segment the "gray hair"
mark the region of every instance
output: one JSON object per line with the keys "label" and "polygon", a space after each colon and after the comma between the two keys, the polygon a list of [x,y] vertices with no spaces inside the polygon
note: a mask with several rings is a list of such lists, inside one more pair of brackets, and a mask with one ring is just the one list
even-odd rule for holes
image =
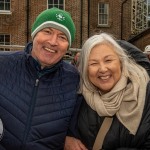
{"label": "gray hair", "polygon": [[126,50],[125,50],[118,44],[116,40],[112,35],[105,33],[101,33],[97,35],[93,35],[93,36],[86,40],[82,48],[79,63],[79,69],[78,67],[80,74],[80,92],[82,92],[82,87],[83,83],[90,91],[97,91],[97,89],[89,80],[88,75],[87,73],[89,56],[92,49],[97,45],[106,44],[106,45],[110,45],[115,48],[114,49],[114,50],[118,56],[120,60],[122,69],[122,74],[127,77],[129,77],[131,73],[137,80],[137,82],[139,81],[138,78],[138,76],[136,72],[134,72],[134,68],[135,66],[142,67],[135,63],[135,62],[129,55],[128,57]]}

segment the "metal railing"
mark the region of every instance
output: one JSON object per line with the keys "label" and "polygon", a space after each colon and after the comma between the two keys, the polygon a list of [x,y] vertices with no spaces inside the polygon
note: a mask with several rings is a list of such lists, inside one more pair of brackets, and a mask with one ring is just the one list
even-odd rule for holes
{"label": "metal railing", "polygon": [[0,45],[0,50],[3,51],[13,51],[20,50],[24,49],[25,46],[15,45]]}
{"label": "metal railing", "polygon": [[[0,51],[16,51],[23,50],[25,47],[26,46],[16,45],[0,45]],[[69,49],[66,54],[65,56],[64,54],[64,58],[63,56],[64,60],[71,61],[74,57],[75,53],[82,51],[80,50],[82,49],[74,48],[69,48]]]}
{"label": "metal railing", "polygon": [[[17,45],[0,45],[0,49],[10,49],[10,51],[13,50],[21,50],[25,48],[25,46]],[[82,49],[74,48],[69,48],[69,51],[74,52],[80,52],[81,50]]]}

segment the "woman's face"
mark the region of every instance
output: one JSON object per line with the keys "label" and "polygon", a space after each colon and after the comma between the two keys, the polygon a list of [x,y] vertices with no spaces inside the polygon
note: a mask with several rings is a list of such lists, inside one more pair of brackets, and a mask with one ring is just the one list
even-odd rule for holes
{"label": "woman's face", "polygon": [[91,51],[90,56],[89,54],[88,69],[88,75],[89,79],[93,85],[95,85],[102,93],[106,93],[110,91],[116,84],[120,78],[121,76],[121,63],[117,54],[115,53],[114,49],[115,48],[110,45],[103,44],[101,45],[96,45]]}

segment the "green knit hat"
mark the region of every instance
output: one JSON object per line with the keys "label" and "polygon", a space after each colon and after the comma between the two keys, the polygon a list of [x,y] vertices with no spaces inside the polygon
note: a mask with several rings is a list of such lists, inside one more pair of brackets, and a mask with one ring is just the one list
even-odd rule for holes
{"label": "green knit hat", "polygon": [[51,27],[61,31],[67,36],[69,43],[70,47],[71,45],[71,44],[75,38],[75,33],[76,31],[75,26],[70,14],[67,12],[54,7],[55,8],[48,9],[40,13],[37,17],[34,23],[33,24],[31,34],[32,38],[34,38],[36,34],[37,33],[41,30],[48,27]]}

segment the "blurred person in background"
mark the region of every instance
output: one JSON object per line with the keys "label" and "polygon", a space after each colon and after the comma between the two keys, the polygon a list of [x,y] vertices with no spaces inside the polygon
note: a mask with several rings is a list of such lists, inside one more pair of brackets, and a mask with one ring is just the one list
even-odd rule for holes
{"label": "blurred person in background", "polygon": [[150,62],[148,58],[142,51],[143,50],[141,50],[134,45],[124,40],[117,40],[117,43],[122,47],[129,57],[133,58],[136,62],[137,63],[143,67],[145,68],[149,75],[150,77]]}
{"label": "blurred person in background", "polygon": [[78,68],[79,62],[80,52],[77,52],[74,57],[72,61],[71,60],[71,64],[75,66],[77,68]]}
{"label": "blurred person in background", "polygon": [[146,54],[146,55],[150,61],[150,45],[147,45],[145,48],[144,52],[142,53]]}

